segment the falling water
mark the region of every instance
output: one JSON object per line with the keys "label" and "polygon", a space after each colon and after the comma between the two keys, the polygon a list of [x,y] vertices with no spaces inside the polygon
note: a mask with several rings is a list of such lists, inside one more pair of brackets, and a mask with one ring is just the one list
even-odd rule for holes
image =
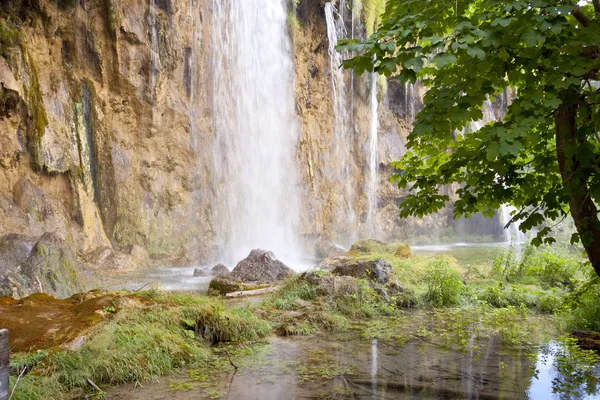
{"label": "falling water", "polygon": [[[328,50],[330,57],[330,68],[333,104],[335,121],[334,126],[334,135],[335,139],[334,148],[334,157],[337,165],[340,169],[337,173],[336,181],[344,187],[344,199],[346,203],[344,210],[337,210],[344,215],[345,226],[354,222],[356,218],[352,200],[354,196],[351,184],[352,180],[350,176],[351,137],[348,122],[350,121],[346,99],[345,81],[344,70],[341,66],[344,55],[339,53],[335,48],[338,40],[346,37],[345,22],[344,24],[343,16],[338,14],[336,9],[331,2],[327,2],[324,7],[325,13],[329,45]],[[344,7],[343,2],[340,6]]]}
{"label": "falling water", "polygon": [[252,248],[263,248],[274,251],[278,258],[293,263],[298,254],[295,230],[298,220],[299,196],[296,189],[296,168],[294,164],[297,138],[297,125],[294,106],[293,68],[287,23],[287,13],[282,1],[262,0],[213,0],[213,49],[215,136],[214,149],[215,208],[216,242],[224,244],[223,261],[234,263],[245,257]]}
{"label": "falling water", "polygon": [[[515,221],[510,225],[504,229],[505,241],[510,242],[514,240],[517,243],[524,243],[526,240],[526,235],[519,228],[520,224],[519,221]],[[508,224],[512,217],[512,213],[516,211],[515,207],[503,204],[501,207],[501,220],[504,225]]]}
{"label": "falling water", "polygon": [[158,35],[158,17],[156,4],[156,0],[151,0],[148,16],[148,20],[150,27],[150,55],[151,65],[150,88],[150,92],[154,97],[154,90],[156,83],[156,79],[160,66],[159,42]]}
{"label": "falling water", "polygon": [[377,74],[372,72],[372,78],[370,98],[371,115],[371,119],[369,137],[369,168],[368,199],[368,208],[367,223],[371,236],[373,236],[374,230],[374,223],[373,219],[377,209],[377,187],[378,145],[378,110],[377,87]]}

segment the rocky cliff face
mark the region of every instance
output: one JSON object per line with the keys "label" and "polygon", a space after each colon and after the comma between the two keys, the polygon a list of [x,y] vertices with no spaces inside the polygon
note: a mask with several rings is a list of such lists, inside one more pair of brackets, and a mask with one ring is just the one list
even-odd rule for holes
{"label": "rocky cliff face", "polygon": [[[217,256],[219,243],[214,227],[214,205],[218,202],[211,169],[216,161],[210,151],[214,138],[213,82],[211,38],[212,0],[33,0],[2,5],[0,32],[0,237],[0,243],[19,241],[28,245],[0,247],[0,260],[5,260],[0,273],[0,287],[20,296],[39,289],[64,295],[69,293],[52,288],[49,277],[31,267],[25,282],[17,283],[25,261],[34,256],[44,235],[52,234],[52,246],[65,248],[76,271],[96,268],[119,270],[155,262],[171,265],[207,261]],[[348,75],[347,95],[349,99],[351,138],[345,181],[335,175],[341,159],[336,159],[329,45],[322,1],[301,0],[296,11],[297,24],[290,28],[295,62],[296,109],[301,126],[296,159],[303,189],[300,234],[309,242],[321,237],[346,243],[365,231],[367,158],[366,153],[369,125],[369,79]],[[378,223],[382,239],[397,234],[396,206],[399,193],[387,180],[390,172],[388,163],[400,156],[409,127],[399,87],[379,103],[379,151],[380,187]],[[341,185],[349,185],[353,196],[348,199]],[[352,218],[343,210],[352,210]]]}

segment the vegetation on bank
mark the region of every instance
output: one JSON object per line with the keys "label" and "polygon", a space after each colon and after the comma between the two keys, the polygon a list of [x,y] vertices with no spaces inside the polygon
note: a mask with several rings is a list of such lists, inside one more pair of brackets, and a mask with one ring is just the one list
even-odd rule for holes
{"label": "vegetation on bank", "polygon": [[[356,39],[345,41],[337,47],[354,56],[342,64],[360,74],[366,71],[399,78],[402,83],[420,81],[428,89],[424,99],[424,108],[417,116],[407,144],[408,150],[399,161],[392,163],[396,171],[391,180],[410,192],[400,205],[401,217],[420,217],[440,211],[452,200],[454,217],[469,216],[480,213],[491,217],[502,203],[516,207],[510,223],[519,221],[523,233],[539,226],[533,241],[538,244],[555,242],[552,225],[543,226],[545,221],[562,219],[571,214],[578,232],[572,236],[572,243],[581,242],[593,267],[600,276],[600,237],[598,159],[600,155],[599,106],[600,52],[597,44],[600,33],[600,2],[564,2],[537,0],[532,2],[487,0],[475,2],[460,0],[450,4],[444,0],[433,0],[427,2],[409,1],[387,2],[376,31],[361,43]],[[502,115],[484,118],[485,105],[495,101]],[[459,186],[454,199],[449,193],[441,194],[439,188],[446,185]],[[460,134],[479,120],[483,126],[466,134]]]}
{"label": "vegetation on bank", "polygon": [[[174,391],[196,386],[215,391],[211,379],[220,372],[231,372],[232,365],[244,365],[258,350],[258,341],[268,335],[309,335],[320,331],[335,332],[347,331],[361,338],[376,338],[401,347],[407,340],[423,340],[461,352],[471,351],[474,344],[494,336],[506,346],[526,349],[547,331],[555,331],[557,335],[566,329],[597,329],[600,325],[600,308],[595,304],[600,287],[590,278],[590,267],[570,248],[555,247],[542,249],[526,246],[518,257],[515,247],[499,252],[490,262],[477,265],[460,265],[451,257],[432,257],[414,256],[406,245],[363,241],[354,245],[348,256],[361,260],[386,259],[392,266],[388,284],[381,284],[373,280],[334,275],[328,271],[313,270],[288,279],[279,290],[258,302],[228,304],[223,299],[192,294],[168,293],[152,290],[133,294],[120,292],[114,307],[104,307],[105,321],[89,330],[82,347],[43,349],[13,356],[12,384],[25,366],[27,373],[19,381],[14,399],[60,399],[87,394],[97,394],[90,381],[101,387],[122,382],[146,382],[177,371],[187,370],[188,381],[172,385]],[[577,353],[568,347],[566,356],[591,361],[590,353]],[[414,307],[426,310],[413,312]]]}

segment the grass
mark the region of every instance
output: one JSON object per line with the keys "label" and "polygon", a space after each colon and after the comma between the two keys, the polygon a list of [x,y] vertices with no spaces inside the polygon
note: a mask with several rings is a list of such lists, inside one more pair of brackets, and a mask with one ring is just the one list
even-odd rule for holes
{"label": "grass", "polygon": [[[118,304],[103,323],[92,328],[83,347],[74,351],[54,349],[13,357],[13,367],[16,372],[27,366],[32,372],[20,381],[15,399],[58,399],[89,394],[88,378],[100,385],[150,381],[183,368],[188,369],[189,381],[172,383],[169,390],[182,391],[198,386],[204,389],[206,397],[214,387],[215,372],[230,371],[229,357],[233,357],[235,364],[260,367],[267,360],[254,345],[237,345],[241,343],[253,343],[269,334],[292,335],[309,335],[319,331],[345,331],[351,328],[362,339],[379,339],[401,346],[412,337],[426,338],[458,351],[477,350],[473,342],[494,336],[504,345],[520,348],[532,344],[540,326],[557,319],[565,329],[600,329],[600,308],[597,304],[600,288],[596,282],[586,284],[587,271],[578,254],[563,248],[526,249],[519,257],[514,248],[498,254],[488,263],[462,269],[452,257],[407,256],[407,249],[401,244],[388,245],[375,242],[363,242],[355,245],[348,255],[361,259],[384,259],[392,265],[391,282],[385,285],[315,270],[286,280],[280,289],[253,306],[229,307],[217,298],[181,293],[169,293],[153,290],[136,293],[136,305]],[[404,303],[429,309],[426,321],[412,333],[405,330]],[[305,370],[297,370],[304,382],[324,377],[326,371],[304,366]],[[553,319],[530,314],[555,314]],[[329,371],[335,376],[340,371]]]}
{"label": "grass", "polygon": [[208,346],[212,343],[228,341],[250,341],[258,339],[270,333],[272,328],[268,322],[257,317],[246,307],[229,309],[217,300],[206,297],[182,294],[169,295],[161,292],[141,292],[141,297],[149,301],[149,305],[121,310],[108,321],[92,329],[84,346],[76,351],[58,350],[42,353],[35,358],[18,357],[20,365],[31,365],[34,373],[28,375],[20,381],[15,399],[62,399],[69,395],[82,395],[89,390],[87,378],[99,385],[126,382],[142,382],[154,380],[166,374],[201,363],[212,356]]}

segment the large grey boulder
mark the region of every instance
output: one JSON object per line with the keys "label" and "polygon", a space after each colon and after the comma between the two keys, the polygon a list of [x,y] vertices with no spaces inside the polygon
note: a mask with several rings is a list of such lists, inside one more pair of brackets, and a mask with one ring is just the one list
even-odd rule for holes
{"label": "large grey boulder", "polygon": [[237,280],[244,282],[272,282],[281,281],[293,275],[294,271],[276,258],[273,252],[259,249],[253,249],[248,256],[248,257],[238,263],[229,276],[230,279]]}
{"label": "large grey boulder", "polygon": [[219,276],[228,275],[230,271],[229,270],[224,264],[220,264],[220,263],[216,265],[211,269],[211,273],[215,276]]}
{"label": "large grey boulder", "polygon": [[23,297],[36,292],[44,292],[59,297],[67,297],[77,292],[84,291],[87,285],[82,269],[75,254],[66,242],[52,233],[46,233],[37,240],[17,235],[8,235],[0,238],[0,262],[3,266],[0,270],[0,296]]}

